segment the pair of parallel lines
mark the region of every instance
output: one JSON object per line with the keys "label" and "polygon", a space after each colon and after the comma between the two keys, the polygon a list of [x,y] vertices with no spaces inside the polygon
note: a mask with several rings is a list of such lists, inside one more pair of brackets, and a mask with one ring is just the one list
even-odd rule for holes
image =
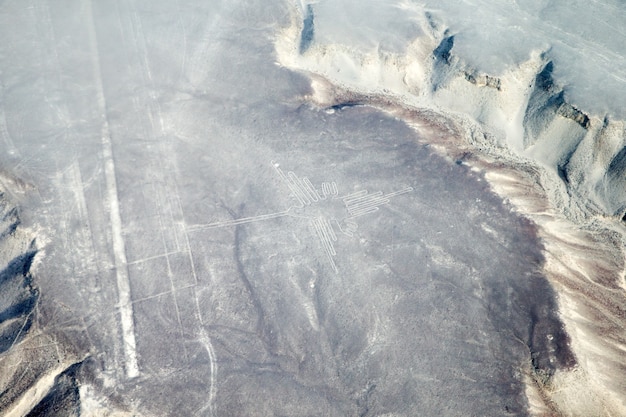
{"label": "pair of parallel lines", "polygon": [[311,224],[315,230],[318,237],[322,243],[322,245],[333,270],[337,273],[338,271],[337,267],[333,258],[333,256],[336,256],[336,251],[334,247],[333,242],[337,240],[337,237],[331,225],[327,219],[323,217],[311,219]]}
{"label": "pair of parallel lines", "polygon": [[367,190],[362,190],[344,197],[343,200],[347,210],[351,217],[357,217],[377,211],[381,205],[388,204],[391,198],[412,191],[413,187],[408,187],[401,190],[385,195],[380,191],[372,194],[368,194]]}
{"label": "pair of parallel lines", "polygon": [[307,177],[299,178],[293,171],[289,171],[286,175],[280,168],[278,163],[271,161],[274,168],[279,175],[287,184],[295,198],[296,198],[302,207],[311,205],[311,203],[323,200],[331,193],[335,195],[338,193],[336,183],[329,184],[323,183],[323,192],[324,196],[320,196],[320,194]]}

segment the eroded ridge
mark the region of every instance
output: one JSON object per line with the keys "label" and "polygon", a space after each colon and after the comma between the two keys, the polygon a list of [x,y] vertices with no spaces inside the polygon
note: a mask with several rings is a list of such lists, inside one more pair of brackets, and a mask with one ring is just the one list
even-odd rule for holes
{"label": "eroded ridge", "polygon": [[214,228],[228,227],[286,217],[290,217],[308,220],[311,232],[317,237],[333,271],[337,274],[338,270],[334,257],[338,255],[334,244],[338,241],[337,231],[350,238],[354,236],[358,228],[355,218],[379,211],[381,206],[389,204],[392,198],[413,191],[413,187],[406,187],[397,191],[385,194],[381,190],[370,194],[367,190],[361,190],[340,197],[336,181],[322,182],[319,188],[315,187],[308,177],[300,177],[293,171],[283,171],[277,162],[271,161],[272,166],[278,175],[286,184],[295,203],[283,211],[192,226],[187,228],[188,232],[197,231]]}
{"label": "eroded ridge", "polygon": [[4,192],[0,191],[0,391],[0,415],[5,416],[43,415],[50,405],[49,399],[53,399],[55,410],[62,414],[79,403],[79,399],[53,395],[59,390],[59,383],[68,369],[80,367],[84,353],[78,351],[77,345],[66,343],[66,339],[57,333],[57,329],[42,326],[42,321],[48,320],[52,309],[49,304],[42,307],[40,300],[40,289],[36,282],[35,269],[42,252],[37,240],[37,232],[30,228],[24,228],[21,224],[19,208],[11,203]]}

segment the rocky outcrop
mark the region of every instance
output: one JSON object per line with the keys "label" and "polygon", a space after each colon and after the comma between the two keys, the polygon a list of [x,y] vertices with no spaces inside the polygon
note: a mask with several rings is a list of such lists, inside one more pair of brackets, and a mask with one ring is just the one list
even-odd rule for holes
{"label": "rocky outcrop", "polygon": [[33,312],[38,301],[39,295],[38,289],[34,286],[30,269],[37,251],[35,241],[27,234],[17,230],[20,222],[17,208],[9,204],[5,195],[0,193],[0,252],[3,256],[3,268],[0,272],[0,354],[4,353],[23,340],[28,334],[34,321]]}
{"label": "rocky outcrop", "polygon": [[27,415],[27,417],[43,416],[50,417],[76,417],[80,416],[80,402],[79,383],[77,379],[77,375],[82,365],[81,361],[70,366],[54,378],[54,383],[48,392],[44,397]]}
{"label": "rocky outcrop", "polygon": [[469,72],[465,72],[465,76],[466,80],[475,85],[479,87],[488,87],[493,88],[499,91],[501,90],[501,81],[499,78],[495,77],[485,74],[478,74]]}
{"label": "rocky outcrop", "polygon": [[9,417],[36,416],[81,416],[78,374],[83,365],[86,352],[79,350],[63,333],[63,329],[47,328],[39,323],[48,308],[41,305],[41,296],[34,270],[40,253],[36,232],[21,225],[20,210],[7,193],[0,193],[0,261],[2,266],[0,272],[0,415]]}

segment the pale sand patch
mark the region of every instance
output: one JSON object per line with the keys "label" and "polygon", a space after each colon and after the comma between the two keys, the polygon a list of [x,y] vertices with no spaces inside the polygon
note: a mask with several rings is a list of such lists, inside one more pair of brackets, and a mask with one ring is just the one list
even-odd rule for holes
{"label": "pale sand patch", "polygon": [[80,392],[80,415],[87,417],[139,417],[142,415],[135,410],[121,410],[110,403],[111,401],[97,393],[97,389],[87,384],[82,384],[79,388]]}
{"label": "pale sand patch", "polygon": [[118,292],[118,306],[120,313],[120,319],[126,376],[130,378],[138,377],[140,372],[137,355],[132,301],[131,297],[129,276],[123,232],[116,178],[115,160],[113,156],[113,146],[108,121],[106,117],[106,103],[102,81],[100,54],[94,20],[91,0],[84,0],[84,16],[88,23],[88,32],[91,51],[93,76],[96,87],[98,108],[102,111],[101,141],[102,145],[102,157],[104,168],[105,180],[111,227],[111,234],[115,263],[116,280]]}

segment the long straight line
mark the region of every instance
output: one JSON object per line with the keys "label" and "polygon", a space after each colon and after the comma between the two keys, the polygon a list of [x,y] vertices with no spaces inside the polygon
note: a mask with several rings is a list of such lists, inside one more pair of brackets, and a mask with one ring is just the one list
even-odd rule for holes
{"label": "long straight line", "polygon": [[333,255],[330,246],[330,242],[327,241],[316,219],[312,219],[311,221],[313,225],[317,235],[321,242],[328,259],[334,272],[339,272],[333,258]]}
{"label": "long straight line", "polygon": [[352,202],[352,201],[357,200],[364,196],[368,194],[367,190],[361,190],[343,197],[342,199],[346,205],[347,205]]}
{"label": "long straight line", "polygon": [[324,225],[327,230],[332,241],[336,241],[337,239],[336,235],[330,222],[330,221],[325,218],[324,217],[324,222],[323,220]]}
{"label": "long straight line", "polygon": [[373,199],[372,199],[348,206],[347,208],[349,211],[353,211],[358,210],[362,208],[369,207],[378,206],[389,203],[390,201],[385,195],[384,197],[380,197]]}
{"label": "long straight line", "polygon": [[290,171],[289,173],[288,171],[288,176],[289,180],[293,183],[294,188],[300,195],[300,196],[306,205],[310,205],[312,201],[308,198],[307,194],[302,188],[301,184],[299,183],[299,179],[295,173]]}
{"label": "long straight line", "polygon": [[353,212],[351,212],[351,218],[358,217],[367,214],[375,212],[379,210],[379,208],[377,207],[370,207],[368,208],[363,209]]}
{"label": "long straight line", "polygon": [[389,198],[403,194],[413,191],[413,187],[406,187],[406,188],[390,193],[386,194],[385,197],[388,198]]}
{"label": "long straight line", "polygon": [[319,225],[320,233],[322,233],[323,238],[326,245],[331,255],[336,255],[336,250],[335,252],[334,246],[322,220],[318,219],[317,220],[317,224]]}
{"label": "long straight line", "polygon": [[262,215],[256,216],[237,219],[229,221],[217,222],[208,224],[193,226],[186,229],[186,230],[191,232],[200,230],[232,226],[277,218],[282,217],[289,215],[289,210],[286,211]]}
{"label": "long straight line", "polygon": [[304,208],[305,202],[300,196],[297,189],[293,186],[291,182],[284,173],[277,163],[273,161],[271,161],[272,164],[274,168],[279,175],[287,184],[290,190],[294,196],[299,202],[302,208],[303,206]]}
{"label": "long straight line", "polygon": [[351,206],[376,199],[381,198],[384,194],[380,191],[377,192],[372,194],[371,194],[358,198],[352,199],[347,201],[346,204],[348,207]]}
{"label": "long straight line", "polygon": [[107,197],[109,208],[117,287],[118,291],[118,305],[122,330],[123,350],[125,358],[125,370],[127,378],[133,378],[139,376],[139,368],[137,359],[132,300],[131,301],[130,284],[125,245],[122,232],[122,223],[116,178],[112,144],[109,126],[106,114],[107,110],[103,86],[98,44],[91,0],[85,0],[85,11],[87,19],[88,33],[90,43],[94,80],[96,87],[96,95],[98,104],[103,113],[102,118],[101,139]]}
{"label": "long straight line", "polygon": [[310,201],[318,201],[315,197],[314,193],[308,190],[306,184],[294,173],[289,171],[289,175],[293,180],[304,195],[306,196],[310,204]]}
{"label": "long straight line", "polygon": [[320,197],[319,193],[317,191],[314,187],[313,185],[307,177],[306,177],[302,180],[305,185],[306,185],[307,189],[312,197],[313,201],[315,202],[319,201]]}

